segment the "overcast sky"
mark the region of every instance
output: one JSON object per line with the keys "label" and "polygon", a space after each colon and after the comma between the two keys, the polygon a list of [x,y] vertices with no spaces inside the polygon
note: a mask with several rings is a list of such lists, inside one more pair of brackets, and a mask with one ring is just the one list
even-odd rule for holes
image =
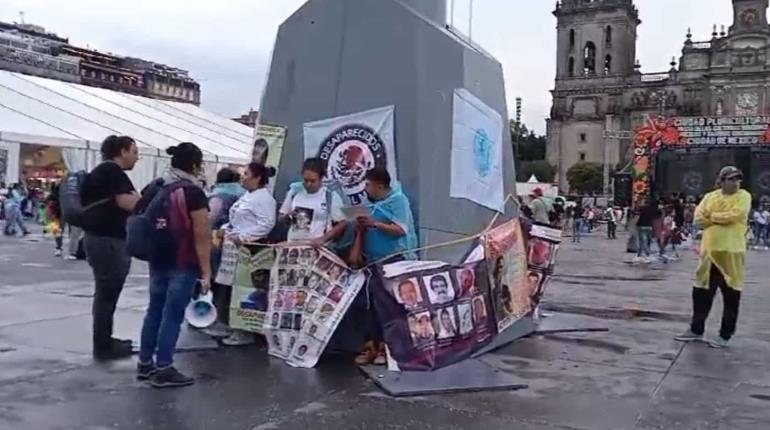
{"label": "overcast sky", "polygon": [[[19,21],[19,11],[25,11],[25,22],[46,26],[48,30],[70,38],[72,43],[118,54],[135,56],[187,69],[202,85],[202,107],[226,116],[234,116],[258,106],[271,50],[279,24],[299,7],[305,0],[219,0],[215,1],[165,0],[1,0],[0,5],[0,21]],[[524,98],[524,122],[542,134],[550,107],[550,93],[555,73],[555,17],[551,14],[556,0],[474,0],[473,39],[497,57],[504,66],[509,109],[512,113],[513,99],[518,95]],[[672,56],[679,56],[688,26],[692,27],[695,40],[708,40],[714,23],[730,25],[732,20],[731,0],[635,0],[643,22],[639,30],[638,53],[644,72],[666,71]],[[467,11],[470,0],[455,0],[455,26],[467,32]]]}

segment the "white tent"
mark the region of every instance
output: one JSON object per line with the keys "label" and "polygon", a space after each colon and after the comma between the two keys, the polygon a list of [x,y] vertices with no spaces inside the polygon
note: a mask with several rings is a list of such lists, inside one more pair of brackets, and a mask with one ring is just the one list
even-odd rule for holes
{"label": "white tent", "polygon": [[129,174],[136,187],[142,187],[156,177],[168,166],[169,160],[165,153],[166,148],[184,141],[193,142],[203,150],[207,174],[210,178],[220,167],[230,164],[245,164],[251,159],[253,132],[252,128],[205,111],[194,105],[153,99],[87,86],[4,71],[0,71],[0,149],[5,149],[7,157],[5,174],[7,182],[15,182],[20,178],[19,165],[20,144],[44,145],[61,148],[64,161],[70,171],[93,168],[100,159],[99,150],[101,142],[108,134],[129,135],[136,140],[141,154],[139,163]]}
{"label": "white tent", "polygon": [[541,183],[535,175],[533,174],[526,183],[517,183],[516,189],[518,196],[526,197],[531,195],[536,188],[540,188],[543,192],[546,197],[556,197],[558,194],[558,188],[552,184],[546,183]]}

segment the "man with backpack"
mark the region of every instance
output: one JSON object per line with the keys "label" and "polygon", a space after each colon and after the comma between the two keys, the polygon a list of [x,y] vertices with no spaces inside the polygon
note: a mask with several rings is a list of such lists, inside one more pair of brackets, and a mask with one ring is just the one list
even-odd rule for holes
{"label": "man with backpack", "polygon": [[130,268],[131,258],[126,251],[126,221],[139,200],[139,196],[125,172],[132,169],[138,160],[138,151],[136,143],[130,136],[113,136],[106,137],[101,146],[102,162],[85,177],[80,194],[81,203],[84,208],[85,251],[95,279],[95,291],[92,310],[93,318],[93,353],[97,359],[112,359],[130,356],[132,352],[131,340],[113,339],[113,318],[117,303],[121,293]]}

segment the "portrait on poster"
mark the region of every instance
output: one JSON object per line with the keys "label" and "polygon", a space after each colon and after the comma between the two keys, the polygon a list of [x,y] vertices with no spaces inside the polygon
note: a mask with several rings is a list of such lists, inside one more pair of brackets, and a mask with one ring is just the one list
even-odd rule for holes
{"label": "portrait on poster", "polygon": [[472,331],[474,326],[473,321],[473,317],[470,302],[462,302],[457,305],[457,309],[460,321],[459,322],[459,331],[460,335],[467,335]]}
{"label": "portrait on poster", "polygon": [[448,274],[450,273],[446,272],[423,277],[423,281],[429,296],[429,301],[433,304],[443,304],[451,302],[455,296],[455,292]]}
{"label": "portrait on poster", "polygon": [[437,328],[437,339],[446,339],[455,337],[458,333],[458,325],[455,317],[454,308],[452,307],[445,307],[436,311],[434,315],[434,321]]}
{"label": "portrait on poster", "polygon": [[415,346],[432,342],[436,336],[432,322],[430,312],[427,311],[408,316],[408,321],[411,335]]}
{"label": "portrait on poster", "polygon": [[422,296],[419,285],[418,279],[413,278],[403,280],[391,283],[393,287],[393,294],[397,301],[405,307],[408,308],[414,308],[419,306],[422,301]]}

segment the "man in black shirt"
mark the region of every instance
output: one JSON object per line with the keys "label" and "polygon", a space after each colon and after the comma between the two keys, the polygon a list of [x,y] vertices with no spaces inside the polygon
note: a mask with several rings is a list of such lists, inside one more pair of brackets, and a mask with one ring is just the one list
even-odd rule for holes
{"label": "man in black shirt", "polygon": [[125,172],[132,169],[138,160],[138,151],[135,141],[127,136],[108,136],[101,145],[101,152],[104,161],[91,171],[84,182],[81,192],[82,206],[95,205],[86,212],[85,238],[84,243],[88,261],[93,271],[95,282],[95,292],[92,310],[93,318],[93,336],[94,354],[97,358],[108,359],[130,356],[132,352],[131,340],[113,339],[113,316],[130,267],[131,258],[125,250],[126,222],[140,197]]}

